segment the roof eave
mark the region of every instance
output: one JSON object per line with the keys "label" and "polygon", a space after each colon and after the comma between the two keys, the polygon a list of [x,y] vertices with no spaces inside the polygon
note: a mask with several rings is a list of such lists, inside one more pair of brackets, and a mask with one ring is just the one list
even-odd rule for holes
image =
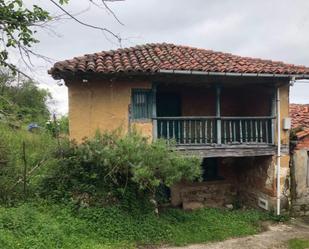
{"label": "roof eave", "polygon": [[196,75],[200,75],[219,76],[228,76],[247,77],[262,77],[281,78],[286,78],[305,79],[309,79],[309,75],[307,74],[277,74],[257,73],[246,73],[226,72],[207,72],[191,70],[169,70],[161,69],[157,72],[167,74],[179,74]]}
{"label": "roof eave", "polygon": [[88,75],[93,73],[97,75],[108,76],[106,77],[114,76],[119,74],[124,75],[143,75],[166,74],[188,75],[203,76],[201,75],[210,76],[218,76],[241,77],[252,77],[275,78],[286,78],[298,80],[303,79],[309,79],[309,74],[279,74],[257,73],[248,73],[226,72],[208,72],[192,70],[173,70],[159,69],[155,72],[122,72],[106,73],[84,72],[62,71],[53,72],[49,71],[48,73],[56,80],[66,79],[68,76],[72,77],[79,75],[79,76],[84,75]]}

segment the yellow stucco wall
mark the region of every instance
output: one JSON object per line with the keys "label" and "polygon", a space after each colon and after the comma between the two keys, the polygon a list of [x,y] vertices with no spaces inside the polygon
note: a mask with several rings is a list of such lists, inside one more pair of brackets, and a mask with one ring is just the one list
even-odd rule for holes
{"label": "yellow stucco wall", "polygon": [[[288,204],[290,180],[290,171],[289,167],[290,157],[289,152],[281,154],[280,161],[281,166],[280,171],[280,175],[281,197],[281,208],[286,207]],[[281,121],[280,119],[281,127],[281,142],[282,146],[289,146],[289,131],[283,129],[283,119],[289,117],[289,84],[284,84],[279,88],[280,94],[280,115]],[[277,145],[277,138],[278,134],[277,127],[277,119],[276,121],[276,125],[275,142]],[[277,175],[275,175],[274,178],[274,183],[276,183],[277,179]],[[276,160],[274,156],[275,161],[274,162],[274,168],[276,165]],[[274,190],[276,193],[276,185],[274,185]]]}
{"label": "yellow stucco wall", "polygon": [[[128,117],[128,111],[131,100],[131,88],[151,88],[151,83],[144,81],[117,81],[97,80],[84,83],[80,81],[66,82],[69,89],[69,110],[70,132],[70,138],[74,139],[78,142],[82,141],[83,138],[93,136],[97,130],[103,131],[110,131],[121,128],[123,132],[127,132],[129,126]],[[152,122],[144,122],[142,123],[137,123],[136,126],[137,130],[145,130],[146,136],[152,136]]]}
{"label": "yellow stucco wall", "polygon": [[[128,117],[128,110],[131,99],[131,88],[151,88],[151,83],[146,81],[120,81],[98,80],[94,80],[86,83],[79,81],[74,81],[66,82],[69,88],[69,108],[70,130],[70,138],[80,141],[85,137],[92,137],[96,130],[105,131],[109,131],[121,128],[123,132],[127,131],[129,126]],[[204,99],[197,97],[190,96],[195,92],[184,91],[189,95],[182,93],[183,101],[183,115],[200,115],[198,114],[214,115],[213,105],[215,101],[210,95],[205,99],[205,104],[196,106],[186,102],[200,103]],[[284,118],[289,116],[289,85],[285,84],[280,88],[281,124]],[[146,136],[152,138],[152,123],[149,121],[131,123],[131,126],[142,132]],[[285,145],[289,145],[289,132],[281,130],[281,142]],[[213,89],[206,89],[209,94],[214,95]],[[196,90],[198,96],[200,91],[205,96],[205,92]],[[277,131],[276,129],[275,138],[277,144]],[[187,110],[196,110],[191,113]],[[190,108],[186,108],[187,104]],[[222,106],[224,112],[224,106]]]}
{"label": "yellow stucco wall", "polygon": [[152,122],[133,122],[132,125],[134,128],[135,129],[144,136],[150,140],[148,141],[152,141],[153,133],[153,127]]}

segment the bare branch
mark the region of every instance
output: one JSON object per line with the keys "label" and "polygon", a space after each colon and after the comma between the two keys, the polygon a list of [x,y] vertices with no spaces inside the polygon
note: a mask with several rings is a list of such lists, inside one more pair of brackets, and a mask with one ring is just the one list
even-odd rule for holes
{"label": "bare branch", "polygon": [[28,79],[33,81],[33,78],[28,75],[25,73],[21,71],[12,64],[8,63],[3,61],[2,64],[14,72],[14,71],[19,73]]}
{"label": "bare branch", "polygon": [[[68,15],[65,13],[62,14],[54,16],[52,16],[52,21],[67,20],[71,20],[71,17],[64,17]],[[76,17],[77,16],[81,15],[87,12],[91,9],[91,3],[89,3],[87,8],[84,9],[76,13],[71,13],[71,15]],[[48,22],[50,22],[49,20]]]}
{"label": "bare branch", "polygon": [[[124,26],[124,22],[123,24],[114,12],[107,4],[106,2],[113,2],[115,1],[101,0],[103,5],[103,6],[100,5],[94,2],[96,1],[92,0],[89,0],[92,4],[99,8],[102,8],[104,5],[104,7],[107,11],[108,12],[111,14],[118,23]],[[124,0],[120,0],[118,1],[122,1]]]}
{"label": "bare branch", "polygon": [[107,4],[106,4],[105,0],[102,0],[102,2],[105,7],[113,16],[118,22],[119,23],[122,25],[124,25],[118,18],[115,13],[114,13],[112,9],[111,10]]}
{"label": "bare branch", "polygon": [[56,6],[62,11],[69,16],[74,20],[80,24],[87,27],[103,31],[104,32],[106,32],[113,36],[117,39],[120,44],[121,42],[121,37],[109,30],[109,29],[97,26],[92,25],[84,22],[78,19],[70,13],[63,8],[63,7],[53,0],[50,0],[50,2],[51,2]]}
{"label": "bare branch", "polygon": [[[42,29],[46,31],[50,32],[54,35],[59,36],[53,28],[53,23],[63,20],[73,20],[78,23],[89,28],[93,29],[100,30],[104,36],[106,40],[117,46],[122,47],[122,39],[120,35],[113,32],[107,28],[98,26],[92,25],[79,19],[77,16],[82,14],[90,10],[92,4],[99,8],[103,9],[113,16],[116,21],[122,25],[124,25],[118,18],[111,8],[107,5],[107,1],[108,3],[124,1],[126,0],[88,0],[88,7],[76,13],[71,13],[64,8],[60,3],[59,5],[59,0],[51,0],[49,1],[62,11],[60,14],[55,16],[51,16],[51,19],[40,21],[33,20],[31,21],[25,21],[25,25],[33,29]],[[34,66],[31,60],[33,56],[40,58],[49,63],[55,62],[55,60],[33,51],[32,47],[22,43],[22,41],[16,36],[17,34],[7,29],[7,25],[13,25],[18,26],[19,24],[17,20],[13,19],[6,20],[0,20],[0,51],[7,51],[7,43],[9,39],[15,42],[10,47],[17,52],[18,62],[23,64],[31,71]],[[3,61],[1,61],[2,65],[8,68],[14,72],[16,72],[33,81],[33,78],[28,75],[20,70],[14,63]],[[33,38],[33,43],[39,42]],[[111,38],[117,38],[115,40]]]}

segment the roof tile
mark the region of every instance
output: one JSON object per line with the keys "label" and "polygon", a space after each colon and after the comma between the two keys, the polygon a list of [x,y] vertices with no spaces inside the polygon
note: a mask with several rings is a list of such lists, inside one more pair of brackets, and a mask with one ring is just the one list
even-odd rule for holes
{"label": "roof tile", "polygon": [[278,74],[309,74],[309,67],[297,66],[290,64],[285,64],[281,62],[233,55],[228,53],[217,52],[210,50],[194,48],[186,46],[179,46],[171,44],[162,43],[160,44],[148,44],[127,48],[100,52],[73,58],[74,59],[57,62],[49,71],[52,76],[57,79],[65,77],[62,73],[69,71],[75,72],[84,72],[89,71],[104,74],[111,74],[117,72],[156,72],[161,69],[172,70],[189,70],[211,72],[255,73]]}
{"label": "roof tile", "polygon": [[292,128],[298,128],[309,129],[309,104],[290,104],[290,116],[292,119]]}

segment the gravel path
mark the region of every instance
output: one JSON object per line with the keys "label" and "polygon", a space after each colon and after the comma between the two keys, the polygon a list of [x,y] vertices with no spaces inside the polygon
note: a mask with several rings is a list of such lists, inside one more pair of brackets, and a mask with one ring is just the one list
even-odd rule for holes
{"label": "gravel path", "polygon": [[309,239],[309,222],[304,220],[294,220],[288,223],[272,225],[269,226],[267,231],[261,233],[256,235],[239,238],[230,239],[220,242],[213,243],[192,245],[183,247],[166,247],[161,249],[286,249],[287,247],[286,242],[291,239],[296,238],[304,238]]}

